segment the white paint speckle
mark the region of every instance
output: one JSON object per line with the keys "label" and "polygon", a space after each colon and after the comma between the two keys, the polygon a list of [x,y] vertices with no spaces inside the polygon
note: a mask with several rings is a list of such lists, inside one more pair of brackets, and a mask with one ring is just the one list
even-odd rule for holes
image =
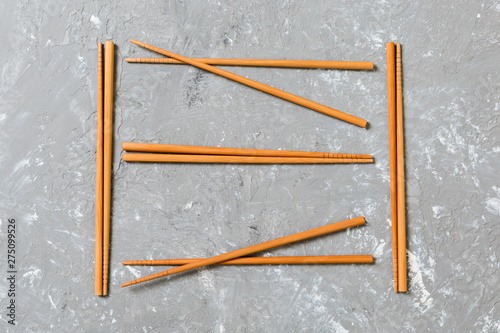
{"label": "white paint speckle", "polygon": [[101,24],[102,24],[100,20],[97,16],[93,15],[91,15],[90,20],[90,22],[94,24],[99,30],[101,26]]}
{"label": "white paint speckle", "polygon": [[139,276],[141,275],[139,270],[134,268],[130,266],[126,266],[127,269],[137,278],[141,277]]}
{"label": "white paint speckle", "polygon": [[385,240],[381,238],[380,243],[375,250],[373,254],[375,258],[379,258],[382,257],[383,254],[383,250],[386,244]]}
{"label": "white paint speckle", "polygon": [[500,198],[491,198],[486,201],[486,210],[490,213],[495,215],[500,216]]}
{"label": "white paint speckle", "polygon": [[56,309],[58,308],[56,306],[52,299],[51,295],[48,295],[49,300],[51,304],[51,308]]}
{"label": "white paint speckle", "polygon": [[409,261],[409,265],[410,271],[413,275],[411,280],[412,282],[411,286],[417,295],[420,294],[419,302],[415,305],[418,307],[423,305],[423,312],[427,311],[433,304],[433,299],[430,294],[427,290],[423,281],[423,274],[433,276],[432,272],[423,270],[420,260],[414,254],[409,251],[407,251]]}
{"label": "white paint speckle", "polygon": [[35,266],[30,266],[27,272],[23,274],[23,278],[26,278],[30,281],[28,282],[31,288],[35,287],[34,286],[35,280],[40,280],[42,277],[42,273],[41,269]]}

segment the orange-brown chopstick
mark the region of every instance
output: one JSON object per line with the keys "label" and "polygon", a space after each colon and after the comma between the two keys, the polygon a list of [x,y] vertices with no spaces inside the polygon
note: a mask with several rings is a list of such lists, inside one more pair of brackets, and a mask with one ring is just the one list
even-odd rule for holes
{"label": "orange-brown chopstick", "polygon": [[397,214],[397,176],[396,123],[396,79],[395,48],[394,43],[390,42],[386,44],[387,62],[387,76],[388,98],[388,117],[389,139],[390,171],[390,183],[391,205],[392,242],[393,268],[394,290],[398,293],[398,261]]}
{"label": "orange-brown chopstick", "polygon": [[108,291],[109,259],[110,224],[111,208],[111,184],[112,168],[112,134],[113,129],[112,125],[113,115],[113,96],[114,64],[114,43],[108,40],[105,44],[105,51],[104,68],[105,72],[104,79],[104,162],[103,209],[103,287],[102,294],[106,296]]}
{"label": "orange-brown chopstick", "polygon": [[396,117],[397,137],[397,196],[398,250],[398,288],[399,292],[407,292],[407,269],[406,246],[406,216],[405,193],[404,159],[403,109],[402,84],[401,51],[401,44],[397,42],[396,59],[396,105],[397,113]]}
{"label": "orange-brown chopstick", "polygon": [[238,156],[216,155],[195,155],[173,154],[152,154],[130,153],[125,153],[122,155],[123,161],[130,162],[154,162],[183,163],[221,163],[244,164],[336,164],[359,163],[372,163],[374,159],[352,159],[330,158],[317,158],[295,157],[272,157],[250,156]]}
{"label": "orange-brown chopstick", "polygon": [[267,250],[276,247],[311,238],[323,235],[337,231],[360,225],[365,223],[364,216],[351,219],[331,224],[321,227],[301,232],[255,245],[244,248],[209,258],[203,259],[177,267],[144,277],[128,282],[122,284],[121,287],[124,287],[148,281],[166,276],[209,265],[213,265],[225,261],[248,255],[254,253]]}
{"label": "orange-brown chopstick", "polygon": [[126,151],[137,152],[162,153],[189,154],[220,155],[245,156],[288,157],[331,158],[356,159],[372,159],[373,155],[351,154],[317,152],[297,151],[276,150],[256,149],[233,148],[199,146],[179,145],[157,144],[124,142],[122,145],[122,149]]}
{"label": "orange-brown chopstick", "polygon": [[97,128],[96,161],[96,191],[95,214],[95,295],[102,295],[103,283],[103,117],[103,70],[102,43],[98,42],[98,73],[97,96]]}
{"label": "orange-brown chopstick", "polygon": [[[373,255],[333,255],[331,256],[290,256],[268,257],[242,257],[221,262],[215,265],[243,265],[290,264],[366,264],[373,263]],[[205,258],[198,258],[194,259],[176,259],[146,260],[122,261],[122,265],[137,265],[168,266],[176,266],[196,262]]]}
{"label": "orange-brown chopstick", "polygon": [[131,42],[138,45],[151,50],[191,65],[219,75],[262,91],[297,104],[347,122],[362,127],[366,127],[367,121],[340,111],[289,93],[275,88],[246,78],[207,64],[158,48],[132,39]]}
{"label": "orange-brown chopstick", "polygon": [[[192,58],[193,60],[211,65],[230,66],[268,67],[295,68],[313,68],[336,69],[361,70],[373,70],[374,66],[373,62],[351,61],[332,61],[310,60],[291,60],[269,59],[227,59],[205,58]],[[185,64],[184,62],[170,58],[126,58],[125,61],[131,63],[165,64]]]}

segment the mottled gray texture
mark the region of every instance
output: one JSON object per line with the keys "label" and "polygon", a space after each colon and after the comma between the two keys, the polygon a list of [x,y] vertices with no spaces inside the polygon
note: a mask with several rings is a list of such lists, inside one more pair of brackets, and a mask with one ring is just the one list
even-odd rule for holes
{"label": "mottled gray texture", "polygon": [[[6,256],[6,219],[18,220],[18,332],[498,332],[500,328],[499,281],[500,155],[499,50],[500,5],[494,1],[237,1],[124,1],[110,6],[88,0],[8,1],[0,1],[0,171],[1,257]],[[240,267],[206,268],[123,290],[119,284],[161,269],[122,267],[120,260],[209,256],[359,215],[367,217],[366,226],[269,251],[268,255],[375,254],[375,265]],[[376,71],[356,71],[235,68],[231,71],[367,119],[371,126],[364,130],[191,67],[127,64],[123,58],[156,56],[128,42],[131,37],[191,57],[218,57],[359,60],[374,61]],[[94,297],[94,226],[97,42],[110,39],[116,43],[116,81],[110,297]],[[322,151],[375,154],[375,165],[197,165],[137,164],[121,162],[122,141]],[[390,219],[385,42],[398,40],[403,46],[409,276],[409,294],[393,293]],[[6,308],[6,262],[2,258],[0,308]],[[13,331],[2,310],[1,330]]]}

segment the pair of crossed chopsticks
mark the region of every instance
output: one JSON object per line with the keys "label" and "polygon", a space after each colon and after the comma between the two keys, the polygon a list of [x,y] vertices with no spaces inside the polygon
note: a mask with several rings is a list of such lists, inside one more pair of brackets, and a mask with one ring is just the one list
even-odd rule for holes
{"label": "pair of crossed chopsticks", "polygon": [[186,271],[210,265],[221,264],[221,265],[250,264],[326,264],[361,263],[372,263],[374,258],[370,255],[332,256],[307,256],[285,257],[243,257],[254,253],[263,251],[280,246],[308,239],[341,230],[360,225],[365,223],[364,216],[351,219],[312,229],[269,241],[215,256],[210,258],[196,259],[173,259],[159,260],[125,261],[121,263],[125,265],[180,265],[180,266],[121,284],[121,287],[125,287]]}
{"label": "pair of crossed chopsticks", "polygon": [[[174,59],[156,60],[148,60],[144,62],[153,63],[185,63],[227,78],[240,83],[270,94],[297,104],[333,117],[364,128],[367,124],[366,120],[351,115],[306,99],[278,89],[235,74],[210,65],[209,63],[228,65],[259,66],[266,66],[314,68],[321,68],[366,69],[373,69],[373,63],[369,62],[337,62],[317,61],[287,60],[262,60],[250,59],[246,60],[232,59],[218,59],[214,60],[206,59],[192,59],[146,44],[132,39],[131,42],[138,45]],[[128,59],[129,62],[143,62],[142,59]]]}

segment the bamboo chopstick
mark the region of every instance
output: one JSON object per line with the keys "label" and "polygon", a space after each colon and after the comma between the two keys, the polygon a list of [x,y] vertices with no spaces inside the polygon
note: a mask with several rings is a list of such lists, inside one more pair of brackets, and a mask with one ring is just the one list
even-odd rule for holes
{"label": "bamboo chopstick", "polygon": [[397,42],[396,59],[396,105],[397,113],[396,117],[397,137],[397,218],[398,224],[397,228],[398,236],[398,289],[401,292],[407,292],[407,270],[406,247],[406,210],[405,203],[404,150],[403,117],[402,79],[401,58],[401,44]]}
{"label": "bamboo chopstick", "polygon": [[366,127],[367,121],[340,111],[289,93],[278,89],[246,78],[210,65],[155,47],[132,39],[131,42],[138,45],[151,50],[191,65],[222,76],[235,81],[270,94],[300,105],[325,114],[330,116],[364,128]]}
{"label": "bamboo chopstick", "polygon": [[113,105],[114,54],[114,43],[108,40],[105,44],[105,60],[104,67],[105,71],[104,82],[104,180],[103,191],[104,195],[103,204],[103,287],[102,294],[107,296],[108,286],[109,252],[110,231],[111,199],[111,180],[112,172],[111,168],[112,162],[112,133]]}
{"label": "bamboo chopstick", "polygon": [[[374,66],[373,62],[351,61],[329,61],[307,60],[295,60],[261,59],[227,59],[205,58],[192,58],[193,60],[211,65],[230,66],[272,67],[295,68],[314,68],[337,69],[362,70],[373,70]],[[125,61],[131,63],[176,64],[185,64],[184,62],[170,58],[126,58]]]}
{"label": "bamboo chopstick", "polygon": [[387,75],[388,97],[388,116],[389,138],[390,171],[391,213],[392,235],[393,274],[395,292],[399,292],[398,285],[398,252],[397,217],[397,171],[396,138],[396,89],[395,58],[395,48],[394,43],[390,42],[386,44],[387,62]]}
{"label": "bamboo chopstick", "polygon": [[130,162],[158,162],[181,163],[217,163],[250,164],[336,164],[359,163],[372,163],[374,159],[369,159],[365,158],[361,159],[322,158],[292,157],[272,157],[250,156],[238,156],[216,155],[195,155],[173,154],[155,154],[125,153],[122,155],[123,161]]}
{"label": "bamboo chopstick", "polygon": [[365,223],[364,216],[351,219],[312,229],[269,241],[244,248],[219,255],[209,258],[203,259],[177,267],[131,281],[121,284],[121,287],[124,287],[144,282],[193,269],[222,262],[265,250],[303,240],[323,235],[337,231],[360,225]]}
{"label": "bamboo chopstick", "polygon": [[98,42],[98,73],[97,96],[97,128],[96,161],[96,191],[95,214],[95,295],[102,295],[103,283],[103,117],[103,70],[102,43]]}
{"label": "bamboo chopstick", "polygon": [[200,146],[178,145],[157,144],[124,142],[122,145],[122,149],[126,151],[140,152],[161,153],[192,154],[217,155],[248,156],[286,157],[302,157],[319,158],[368,159],[372,159],[373,155],[351,154],[317,152],[295,151],[256,149],[234,148],[212,147]]}
{"label": "bamboo chopstick", "polygon": [[[241,257],[225,261],[215,264],[216,265],[252,265],[275,264],[364,264],[373,263],[373,255],[333,255],[331,256],[291,256],[269,257]],[[196,262],[205,258],[197,258],[195,259],[174,259],[152,260],[121,261],[123,265],[129,265],[176,266]]]}

